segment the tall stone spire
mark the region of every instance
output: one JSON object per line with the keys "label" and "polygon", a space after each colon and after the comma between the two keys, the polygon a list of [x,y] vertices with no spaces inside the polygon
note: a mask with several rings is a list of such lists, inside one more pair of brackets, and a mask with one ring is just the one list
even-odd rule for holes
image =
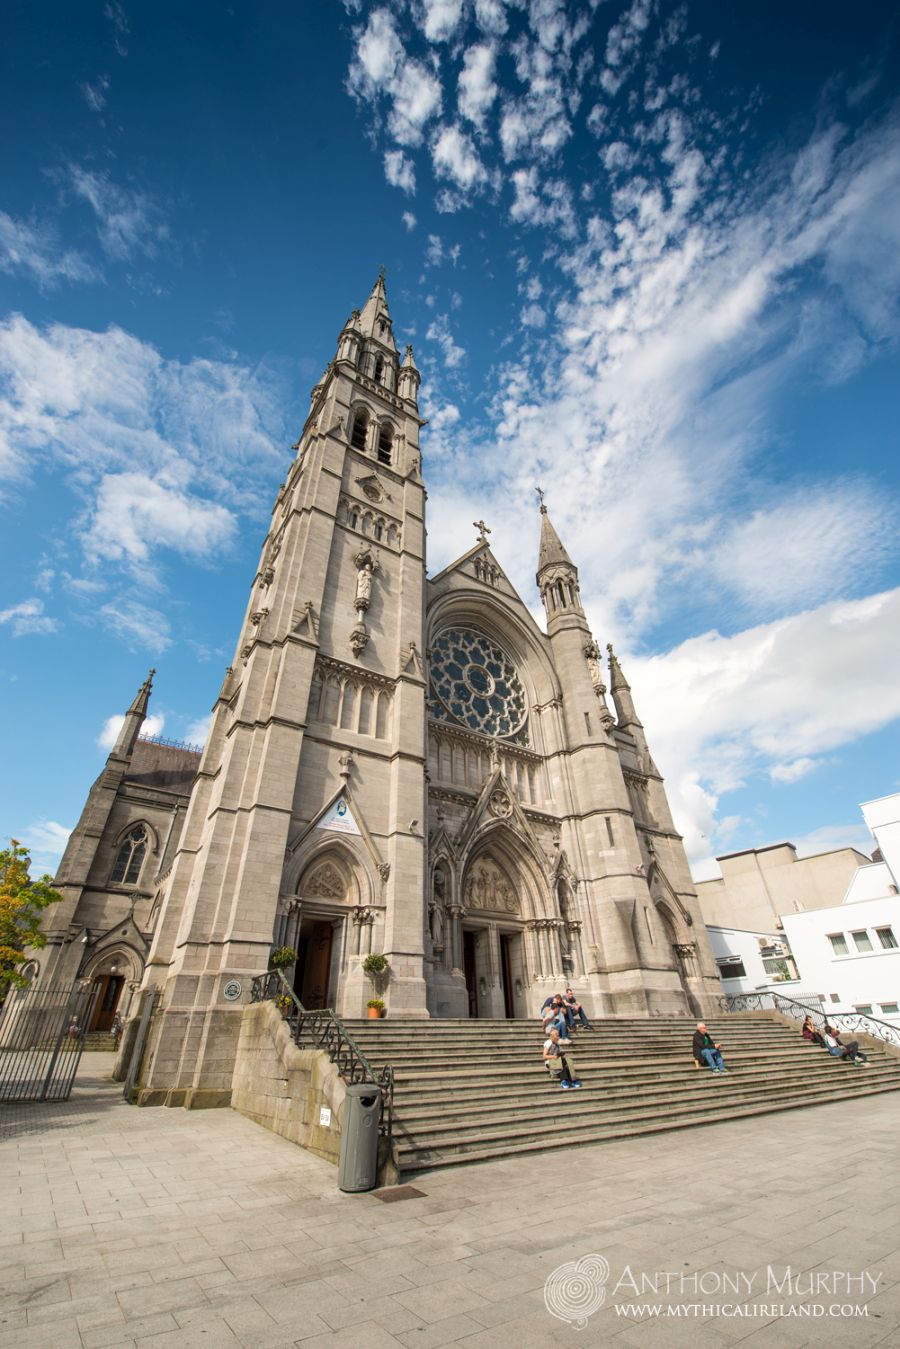
{"label": "tall stone spire", "polygon": [[544,568],[553,565],[562,565],[572,569],[577,575],[577,570],[561,541],[550,519],[546,505],[542,502],[540,507],[541,515],[541,528],[538,570],[538,582],[540,586],[540,575]]}
{"label": "tall stone spire", "polygon": [[151,668],[146,679],[137,692],[124,717],[123,723],[109,758],[130,759],[143,724],[146,719],[155,669]]}
{"label": "tall stone spire", "polygon": [[392,322],[387,302],[383,268],[382,268],[358,319],[360,329],[364,338],[373,338],[389,347],[396,353],[397,349],[392,330]]}
{"label": "tall stone spire", "polygon": [[541,529],[538,566],[536,581],[544,603],[549,622],[564,614],[577,615],[583,620],[584,616],[580,598],[577,568],[562,543],[549,517],[541,489],[535,489],[540,497]]}
{"label": "tall stone spire", "polygon": [[606,644],[609,655],[610,683],[610,689],[617,712],[619,725],[623,728],[630,727],[642,728],[642,724],[637,715],[632,698],[630,686],[627,681],[611,644]]}

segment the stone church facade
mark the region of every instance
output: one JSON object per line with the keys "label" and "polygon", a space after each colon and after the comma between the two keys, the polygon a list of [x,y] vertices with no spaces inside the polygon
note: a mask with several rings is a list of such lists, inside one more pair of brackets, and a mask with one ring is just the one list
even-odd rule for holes
{"label": "stone church facade", "polygon": [[[147,1057],[146,1090],[176,1102],[228,1094],[240,1010],[274,946],[291,945],[300,953],[290,976],[303,1004],[359,1017],[374,989],[361,964],[368,953],[385,953],[390,963],[385,995],[390,1017],[534,1017],[547,993],[572,982],[593,1017],[700,1012],[720,990],[687,862],[627,681],[610,648],[607,667],[582,610],[578,573],[540,502],[537,581],[547,618],[543,632],[506,576],[480,521],[476,544],[432,579],[426,576],[425,505],[416,368],[411,346],[400,358],[381,277],[361,311],[352,312],[312,401],[290,472],[280,490],[203,755],[189,764],[191,789],[171,796],[148,779],[139,804],[132,763],[151,751],[132,723],[146,710],[147,684],[132,707],[119,750],[93,790],[107,793],[101,809],[87,808],[59,872],[70,898],[60,950],[77,943],[77,931],[131,922],[142,943],[140,980],[162,990]],[[147,830],[136,903],[126,915],[128,861],[119,860],[130,829]],[[118,867],[121,877],[104,901],[96,887]]]}

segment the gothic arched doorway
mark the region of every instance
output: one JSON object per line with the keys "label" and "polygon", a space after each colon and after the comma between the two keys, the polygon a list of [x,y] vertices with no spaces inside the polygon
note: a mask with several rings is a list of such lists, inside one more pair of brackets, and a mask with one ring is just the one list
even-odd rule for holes
{"label": "gothic arched doorway", "polygon": [[470,1018],[513,1018],[528,1016],[527,997],[528,978],[524,935],[527,906],[521,870],[508,859],[492,849],[481,851],[469,864],[463,877],[462,957]]}
{"label": "gothic arched doorway", "polygon": [[294,947],[298,953],[294,971],[294,991],[303,1006],[311,1011],[336,1005],[341,939],[346,913],[346,907],[351,894],[352,878],[342,858],[333,852],[311,862],[298,883]]}

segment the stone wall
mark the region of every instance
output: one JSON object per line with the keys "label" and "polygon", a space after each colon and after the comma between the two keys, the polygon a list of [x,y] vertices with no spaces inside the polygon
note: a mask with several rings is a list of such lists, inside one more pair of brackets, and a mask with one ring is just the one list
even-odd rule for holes
{"label": "stone wall", "polygon": [[[231,1095],[231,1107],[270,1130],[336,1164],[339,1158],[346,1087],[325,1052],[299,1048],[293,1043],[288,1026],[272,1002],[247,1005],[243,1011]],[[331,1110],[330,1127],[319,1124],[321,1106]]]}

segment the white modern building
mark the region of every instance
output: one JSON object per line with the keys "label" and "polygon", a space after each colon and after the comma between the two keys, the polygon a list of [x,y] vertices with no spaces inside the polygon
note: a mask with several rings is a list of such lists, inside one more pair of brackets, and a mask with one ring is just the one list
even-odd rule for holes
{"label": "white modern building", "polygon": [[[900,793],[863,804],[862,813],[877,845],[871,859],[848,848],[811,859],[797,859],[791,844],[783,844],[724,857],[723,864],[738,859],[737,873],[723,865],[723,880],[697,885],[707,921],[707,934],[726,994],[737,995],[771,990],[802,1001],[819,1001],[825,1013],[860,1013],[900,1025]],[[740,922],[766,916],[765,908],[789,882],[792,902],[765,931]],[[828,890],[845,877],[840,899],[824,905]],[[714,908],[718,922],[709,922],[709,909]],[[817,863],[817,868],[803,867],[804,860]]]}
{"label": "white modern building", "polygon": [[826,1012],[859,1012],[900,1025],[900,896],[897,889],[900,876],[900,793],[862,804],[862,814],[878,845],[870,863],[860,867],[853,877],[841,904],[829,908],[781,915],[784,932],[801,975],[800,985],[806,991],[824,993]]}
{"label": "white modern building", "polygon": [[784,933],[777,931],[763,932],[719,925],[707,925],[707,933],[726,995],[756,992],[776,985],[787,996],[792,996],[792,990],[799,986],[796,967]]}

